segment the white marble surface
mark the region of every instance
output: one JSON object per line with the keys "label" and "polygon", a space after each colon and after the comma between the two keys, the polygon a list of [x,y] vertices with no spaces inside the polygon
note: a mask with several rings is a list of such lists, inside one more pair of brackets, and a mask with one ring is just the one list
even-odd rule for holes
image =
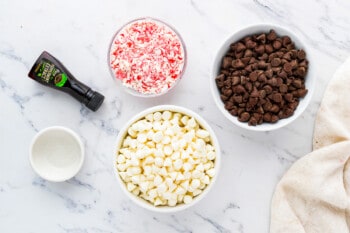
{"label": "white marble surface", "polygon": [[[346,1],[311,0],[307,1],[290,0],[286,1],[258,0],[251,1],[227,0],[211,1],[207,0],[151,1],[131,0],[107,1],[1,0],[0,5],[0,169],[0,233],[45,232],[85,233],[130,232],[177,232],[181,233],[200,232],[230,232],[245,233],[268,232],[270,200],[275,186],[282,175],[294,161],[310,151],[314,118],[325,88],[333,73],[350,53],[350,3]],[[119,189],[112,170],[113,148],[118,131],[129,118],[141,110],[159,104],[175,104],[197,111],[211,124],[221,143],[223,157],[222,169],[215,187],[202,202],[186,211],[170,215],[153,213],[134,205]],[[300,118],[286,128],[266,133],[251,132],[234,126],[222,116],[211,97],[208,80],[213,57],[220,44],[234,31],[243,26],[262,22],[277,23],[298,33],[310,48],[314,59],[310,64],[316,67],[317,88],[310,106]],[[123,92],[110,77],[106,60],[109,42],[116,29],[129,20],[141,16],[152,16],[162,19],[175,27],[184,38],[188,52],[188,65],[184,78],[172,92],[163,97],[154,99],[139,99]],[[75,178],[63,183],[50,183],[39,178],[31,169],[28,158],[28,148],[32,138],[38,130],[54,125],[61,125],[69,127],[78,133],[84,141],[86,150],[86,160],[81,171]],[[60,59],[76,77],[104,94],[107,98],[100,110],[95,113],[88,110],[69,96],[40,85],[27,78],[28,70],[42,50],[47,50]]]}

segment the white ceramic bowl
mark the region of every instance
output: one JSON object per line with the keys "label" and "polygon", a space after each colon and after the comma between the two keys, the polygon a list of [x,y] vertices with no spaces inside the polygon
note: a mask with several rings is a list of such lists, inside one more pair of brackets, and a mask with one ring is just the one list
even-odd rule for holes
{"label": "white ceramic bowl", "polygon": [[76,175],[82,166],[84,159],[84,147],[78,135],[73,131],[67,128],[60,126],[52,126],[44,129],[37,133],[33,139],[30,146],[30,162],[33,169],[39,176],[49,181],[56,182],[66,181]]}
{"label": "white ceramic bowl", "polygon": [[[277,129],[287,125],[292,122],[302,114],[309,104],[313,94],[315,84],[313,66],[311,55],[311,51],[307,48],[298,35],[292,31],[277,25],[269,24],[260,24],[246,27],[237,31],[230,36],[221,46],[216,55],[213,66],[211,71],[210,80],[211,91],[215,102],[217,106],[224,115],[229,120],[236,125],[249,130],[258,131],[269,131]],[[223,58],[229,49],[230,44],[238,41],[246,36],[261,33],[268,33],[270,29],[274,29],[278,36],[289,35],[293,42],[294,42],[297,49],[303,49],[306,53],[306,57],[309,62],[308,72],[307,72],[305,85],[308,90],[308,92],[306,96],[300,100],[299,104],[293,115],[287,118],[279,120],[275,123],[264,123],[259,125],[253,126],[249,126],[247,122],[240,122],[236,116],[232,116],[224,107],[224,104],[221,99],[219,91],[216,85],[215,79],[219,73],[220,66]]]}
{"label": "white ceramic bowl", "polygon": [[[117,81],[118,85],[121,85],[126,92],[134,96],[147,98],[150,97],[157,97],[166,94],[176,86],[182,78],[184,74],[186,68],[187,60],[187,53],[185,44],[181,36],[177,30],[175,28],[161,20],[155,18],[149,17],[142,17],[130,21],[125,24],[119,29],[117,30],[115,34],[114,34],[109,46],[108,53],[108,59],[107,59],[110,72],[111,75],[113,79]],[[135,22],[140,21],[144,21],[142,20],[147,20],[152,21],[160,25],[163,25],[175,33],[179,39],[183,49],[184,59],[184,64],[183,64],[181,72],[175,82],[176,83],[173,83],[171,87],[159,93],[146,94],[139,92],[136,90],[132,88],[126,87],[121,80],[116,78],[115,74],[115,70],[112,69],[111,64],[111,59],[112,55],[113,44],[120,32],[126,27]]]}
{"label": "white ceramic bowl", "polygon": [[[135,203],[140,206],[146,209],[153,211],[165,213],[170,213],[180,211],[188,208],[194,205],[204,198],[207,194],[212,188],[217,179],[220,168],[221,154],[219,144],[214,132],[209,125],[204,119],[194,112],[188,109],[182,107],[171,105],[161,105],[149,108],[139,113],[129,120],[125,125],[120,131],[117,138],[117,143],[116,148],[114,152],[114,157],[113,161],[115,174],[119,184],[124,193]],[[118,171],[117,166],[117,155],[123,141],[126,136],[128,129],[132,124],[148,115],[148,114],[159,111],[165,111],[167,110],[173,112],[178,112],[191,117],[194,117],[199,124],[210,133],[211,139],[216,152],[216,157],[214,167],[216,174],[211,180],[210,184],[206,186],[202,193],[195,197],[194,197],[192,202],[188,204],[179,204],[173,207],[167,206],[155,206],[149,202],[140,197],[135,195],[127,190],[125,183],[121,178]]]}

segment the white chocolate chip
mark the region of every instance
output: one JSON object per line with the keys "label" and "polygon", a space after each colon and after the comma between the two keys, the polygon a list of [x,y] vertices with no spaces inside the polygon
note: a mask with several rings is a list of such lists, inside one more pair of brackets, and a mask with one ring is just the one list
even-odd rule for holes
{"label": "white chocolate chip", "polygon": [[161,157],[161,158],[165,157],[164,152],[163,153],[162,149],[158,149],[154,151],[154,155],[157,157]]}
{"label": "white chocolate chip", "polygon": [[166,158],[164,161],[163,165],[166,167],[170,167],[172,164],[172,160],[170,158]]}
{"label": "white chocolate chip", "polygon": [[182,187],[178,186],[175,191],[176,194],[178,195],[182,195],[186,193],[186,190]]}
{"label": "white chocolate chip", "polygon": [[140,182],[140,175],[135,175],[131,177],[131,181],[135,184],[139,184]]}
{"label": "white chocolate chip", "polygon": [[201,192],[202,194],[202,190],[201,189],[197,189],[192,192],[193,196],[196,196],[200,194]]}
{"label": "white chocolate chip", "polygon": [[161,141],[163,138],[163,133],[160,131],[157,132],[153,135],[152,140],[156,143],[162,142]]}
{"label": "white chocolate chip", "polygon": [[162,141],[163,142],[161,143],[165,145],[170,143],[171,142],[171,138],[169,136],[165,136]]}
{"label": "white chocolate chip", "polygon": [[201,178],[201,181],[205,184],[209,184],[210,183],[210,179],[208,175],[205,175],[205,176]]}
{"label": "white chocolate chip", "polygon": [[124,179],[124,182],[127,176],[126,172],[119,172],[119,174],[123,181]]}
{"label": "white chocolate chip", "polygon": [[181,181],[185,179],[185,178],[182,173],[178,173],[177,178],[176,176],[176,181]]}
{"label": "white chocolate chip", "polygon": [[150,190],[149,190],[148,194],[151,198],[155,198],[158,194],[156,189],[152,189]]}
{"label": "white chocolate chip", "polygon": [[205,171],[204,170],[204,167],[202,163],[199,163],[196,167],[195,169],[201,172]]}
{"label": "white chocolate chip", "polygon": [[169,173],[170,178],[174,181],[174,179],[175,181],[178,175],[178,173],[176,172],[173,172]]}
{"label": "white chocolate chip", "polygon": [[159,112],[155,112],[153,115],[154,122],[155,121],[160,121],[162,117],[162,114]]}
{"label": "white chocolate chip", "polygon": [[190,128],[194,128],[198,125],[197,124],[194,118],[193,117],[189,120],[188,121],[186,125],[187,126]]}
{"label": "white chocolate chip", "polygon": [[173,183],[173,184],[170,185],[168,190],[169,192],[173,192],[178,186],[177,185]]}
{"label": "white chocolate chip", "polygon": [[187,162],[183,164],[183,168],[185,172],[190,171],[192,169],[193,165]]}
{"label": "white chocolate chip", "polygon": [[157,190],[160,195],[164,194],[167,190],[167,185],[165,183],[161,183],[157,188]]}
{"label": "white chocolate chip", "polygon": [[189,117],[185,115],[185,116],[182,117],[181,120],[180,120],[183,125],[187,125],[187,124]]}
{"label": "white chocolate chip", "polygon": [[160,198],[156,198],[154,202],[154,206],[159,206],[163,204],[163,201],[160,200]]}
{"label": "white chocolate chip", "polygon": [[124,172],[127,168],[126,164],[118,164],[117,167],[119,171]]}
{"label": "white chocolate chip", "polygon": [[212,168],[208,170],[207,169],[206,173],[208,176],[212,178],[212,176],[213,178],[215,174],[215,170],[216,169]]}
{"label": "white chocolate chip", "polygon": [[135,188],[132,192],[134,195],[138,196],[140,193],[140,189],[139,188]]}
{"label": "white chocolate chip", "polygon": [[133,191],[136,187],[137,186],[132,183],[128,183],[127,186],[128,191]]}
{"label": "white chocolate chip", "polygon": [[172,113],[169,111],[164,111],[162,115],[162,119],[166,121],[170,120],[172,116]]}
{"label": "white chocolate chip", "polygon": [[183,164],[183,160],[179,159],[178,159],[174,162],[173,166],[174,165],[175,170],[180,170],[182,168]]}
{"label": "white chocolate chip", "polygon": [[140,143],[145,143],[147,140],[147,135],[142,133],[143,134],[138,134],[137,137],[137,141]]}
{"label": "white chocolate chip", "polygon": [[217,157],[216,156],[215,152],[211,151],[207,153],[207,156],[208,160],[213,160]]}
{"label": "white chocolate chip", "polygon": [[137,135],[135,131],[131,128],[128,129],[128,133],[131,137],[135,138]]}
{"label": "white chocolate chip", "polygon": [[146,192],[147,192],[149,186],[149,182],[147,181],[143,181],[145,182],[141,182],[139,185],[141,191],[145,193]]}
{"label": "white chocolate chip", "polygon": [[164,149],[164,154],[168,156],[170,156],[173,152],[173,151],[172,147],[168,146],[165,146]]}
{"label": "white chocolate chip", "polygon": [[185,195],[183,199],[184,203],[186,204],[190,204],[192,202],[193,198],[191,196],[187,195]]}
{"label": "white chocolate chip", "polygon": [[147,115],[146,115],[145,119],[149,121],[149,122],[153,122],[153,114],[149,114]]}
{"label": "white chocolate chip", "polygon": [[145,164],[153,164],[154,162],[154,158],[151,156],[149,156],[145,158],[144,163]]}
{"label": "white chocolate chip", "polygon": [[197,170],[194,170],[192,173],[192,178],[198,179],[199,178],[203,175],[204,175],[204,173]]}
{"label": "white chocolate chip", "polygon": [[172,160],[176,160],[180,158],[180,152],[178,151],[174,151],[176,152],[172,153],[171,158]]}
{"label": "white chocolate chip", "polygon": [[168,205],[171,206],[176,206],[177,202],[177,197],[176,199],[172,199],[168,200]]}
{"label": "white chocolate chip", "polygon": [[118,157],[117,161],[119,164],[124,163],[125,163],[125,155],[124,157],[121,153]]}
{"label": "white chocolate chip", "polygon": [[159,157],[156,157],[154,160],[155,165],[159,167],[163,166],[164,161],[163,158]]}
{"label": "white chocolate chip", "polygon": [[163,181],[164,180],[160,177],[162,176],[157,175],[154,179],[154,183],[156,186],[160,185]]}
{"label": "white chocolate chip", "polygon": [[189,180],[187,180],[183,182],[179,185],[182,187],[187,191],[189,187]]}
{"label": "white chocolate chip", "polygon": [[196,131],[196,136],[203,139],[209,136],[210,135],[208,131],[201,129],[200,129]]}
{"label": "white chocolate chip", "polygon": [[197,189],[200,185],[201,184],[200,180],[196,179],[193,179],[190,185],[192,187],[190,188]]}

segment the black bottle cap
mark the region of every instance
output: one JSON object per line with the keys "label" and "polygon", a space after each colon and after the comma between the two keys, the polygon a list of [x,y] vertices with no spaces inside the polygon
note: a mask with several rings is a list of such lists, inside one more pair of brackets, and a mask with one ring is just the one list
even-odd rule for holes
{"label": "black bottle cap", "polygon": [[86,103],[86,106],[93,111],[95,111],[100,107],[104,100],[104,96],[99,93],[95,91],[94,90],[91,94],[90,100]]}

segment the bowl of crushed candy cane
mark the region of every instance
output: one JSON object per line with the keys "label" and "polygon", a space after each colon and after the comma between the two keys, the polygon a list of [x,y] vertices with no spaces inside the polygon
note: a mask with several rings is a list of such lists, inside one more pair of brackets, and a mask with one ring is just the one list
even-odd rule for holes
{"label": "bowl of crushed candy cane", "polygon": [[163,22],[157,19],[146,17],[133,20],[121,27],[115,34],[109,47],[108,60],[110,70],[112,77],[120,82],[126,91],[134,96],[145,97],[153,97],[163,95],[176,86],[176,85],[182,77],[186,66],[186,49],[183,41],[180,35],[174,28]]}
{"label": "bowl of crushed candy cane", "polygon": [[217,178],[220,165],[220,149],[218,140],[208,123],[196,113],[186,108],[172,105],[161,105],[146,109],[133,117],[120,131],[118,135],[113,162],[116,176],[121,188],[128,197],[138,205],[148,210],[165,213],[180,211],[192,206],[204,198],[212,188]]}

